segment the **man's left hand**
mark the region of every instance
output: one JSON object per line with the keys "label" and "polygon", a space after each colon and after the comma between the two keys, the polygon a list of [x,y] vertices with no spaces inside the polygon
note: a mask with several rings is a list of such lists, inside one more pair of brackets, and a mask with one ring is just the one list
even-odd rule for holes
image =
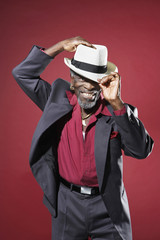
{"label": "man's left hand", "polygon": [[106,100],[111,104],[114,110],[118,110],[122,109],[124,105],[122,99],[121,101],[120,92],[120,75],[118,73],[114,72],[110,74],[102,78],[103,79],[98,79],[99,85],[102,90],[103,95],[105,99]]}

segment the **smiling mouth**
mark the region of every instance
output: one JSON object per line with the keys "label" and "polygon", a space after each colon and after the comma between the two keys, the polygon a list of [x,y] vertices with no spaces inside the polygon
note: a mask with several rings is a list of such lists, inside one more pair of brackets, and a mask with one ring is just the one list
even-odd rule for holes
{"label": "smiling mouth", "polygon": [[92,93],[80,92],[81,96],[86,99],[93,100],[95,99],[96,94],[94,93]]}

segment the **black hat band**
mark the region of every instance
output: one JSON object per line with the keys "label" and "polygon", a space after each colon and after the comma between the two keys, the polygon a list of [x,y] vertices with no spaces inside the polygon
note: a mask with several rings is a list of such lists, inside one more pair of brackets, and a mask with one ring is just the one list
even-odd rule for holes
{"label": "black hat band", "polygon": [[107,67],[106,65],[102,66],[99,66],[86,63],[78,61],[74,59],[71,60],[72,65],[76,66],[75,67],[80,69],[83,70],[94,73],[98,73],[102,74],[107,72]]}

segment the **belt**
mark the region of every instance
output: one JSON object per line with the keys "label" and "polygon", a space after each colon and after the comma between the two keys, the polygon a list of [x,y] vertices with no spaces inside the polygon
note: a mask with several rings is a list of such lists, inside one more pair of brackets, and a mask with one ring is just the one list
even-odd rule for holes
{"label": "belt", "polygon": [[98,195],[99,193],[99,188],[97,187],[91,187],[81,186],[75,185],[65,180],[64,178],[60,177],[60,182],[72,191],[75,191],[79,193],[92,196],[94,195]]}

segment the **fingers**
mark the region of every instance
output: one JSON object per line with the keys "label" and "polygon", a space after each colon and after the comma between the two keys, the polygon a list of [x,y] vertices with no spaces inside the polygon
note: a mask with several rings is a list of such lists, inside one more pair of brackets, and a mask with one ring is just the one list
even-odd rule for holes
{"label": "fingers", "polygon": [[102,85],[108,85],[112,82],[116,81],[120,81],[120,75],[118,73],[114,72],[112,72],[112,73],[106,76],[101,79],[98,79],[99,84]]}
{"label": "fingers", "polygon": [[93,46],[90,42],[79,36],[75,37],[72,38],[68,39],[67,39],[63,41],[62,40],[63,50],[65,50],[71,52],[75,52],[78,46],[78,45],[82,44],[89,47],[96,49],[95,46]]}
{"label": "fingers", "polygon": [[82,44],[95,49],[97,48],[89,42],[87,41],[82,41],[81,45]]}
{"label": "fingers", "polygon": [[95,46],[93,46],[90,42],[79,36],[77,38],[76,36],[77,44],[75,45],[79,46],[78,45],[82,44],[86,46],[91,47],[95,49],[96,49]]}

